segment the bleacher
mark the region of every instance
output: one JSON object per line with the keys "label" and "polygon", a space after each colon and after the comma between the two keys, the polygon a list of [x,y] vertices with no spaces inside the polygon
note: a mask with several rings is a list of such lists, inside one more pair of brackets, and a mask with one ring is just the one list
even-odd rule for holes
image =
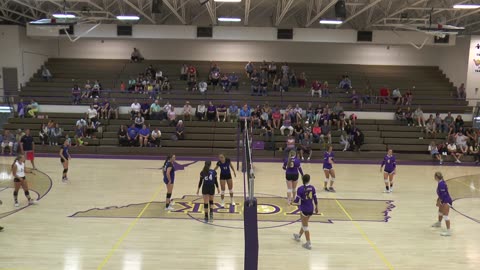
{"label": "bleacher", "polygon": [[[110,98],[115,98],[120,105],[129,106],[134,98],[143,99],[146,95],[131,93],[121,93],[118,89],[121,81],[125,82],[143,72],[149,64],[169,75],[173,88],[172,93],[162,95],[162,99],[168,100],[175,106],[183,106],[185,100],[190,100],[194,108],[201,101],[211,101],[215,104],[235,102],[239,105],[247,101],[251,106],[268,102],[271,106],[276,105],[283,109],[287,104],[299,104],[305,108],[307,102],[329,104],[341,102],[345,110],[353,110],[348,95],[334,88],[341,75],[347,73],[352,80],[354,88],[361,90],[368,79],[375,90],[385,85],[391,88],[399,87],[403,91],[415,85],[413,107],[421,105],[425,114],[433,112],[449,112],[457,113],[472,112],[466,102],[452,98],[454,91],[453,86],[437,67],[379,66],[308,64],[293,63],[289,66],[298,74],[305,72],[310,81],[316,79],[329,81],[333,94],[328,98],[312,98],[308,89],[292,88],[287,93],[270,92],[268,97],[251,97],[249,83],[245,78],[243,70],[245,63],[235,62],[217,62],[222,72],[235,72],[241,76],[240,90],[225,93],[217,88],[216,92],[209,91],[207,95],[186,92],[186,82],[179,80],[181,61],[145,61],[141,63],[130,63],[126,60],[52,59],[46,63],[54,77],[52,81],[45,82],[37,74],[22,90],[19,95],[26,100],[32,96],[41,104],[53,104],[64,105],[71,104],[71,88],[74,82],[83,87],[87,79],[91,81],[99,79],[105,89],[101,95]],[[195,121],[186,121],[185,140],[178,141],[172,140],[175,128],[168,126],[166,121],[146,121],[152,128],[159,127],[162,133],[162,148],[119,147],[117,137],[118,126],[132,124],[127,115],[121,115],[119,120],[102,120],[102,126],[95,139],[87,139],[88,146],[74,148],[72,153],[99,154],[145,155],[164,155],[168,153],[189,156],[205,156],[217,154],[221,152],[234,157],[237,151],[237,123]],[[382,158],[388,145],[394,149],[399,159],[414,160],[432,160],[427,151],[428,139],[420,139],[425,136],[419,128],[405,126],[394,120],[371,120],[359,119],[357,123],[365,136],[365,143],[359,152],[341,152],[342,146],[338,144],[340,131],[332,132],[334,147],[339,158],[354,159],[369,159]],[[53,119],[72,137],[75,122],[84,114],[68,113],[39,113],[44,115],[48,115],[48,119],[27,119],[11,118],[3,128],[12,130],[30,128],[37,138],[41,124]],[[281,150],[285,145],[286,137],[280,135],[278,130],[274,138],[276,151],[262,150],[255,150],[255,157],[278,158],[284,156]],[[364,111],[395,111],[396,105],[364,104]],[[187,62],[196,66],[199,73],[199,80],[206,79],[210,63],[206,62]],[[314,151],[313,158],[320,158],[325,145],[320,142],[313,146]],[[58,152],[58,147],[37,145],[37,152]],[[263,140],[259,130],[254,131],[254,140]],[[445,134],[439,134],[436,138],[445,139]],[[86,105],[90,103],[91,99],[81,101]]]}

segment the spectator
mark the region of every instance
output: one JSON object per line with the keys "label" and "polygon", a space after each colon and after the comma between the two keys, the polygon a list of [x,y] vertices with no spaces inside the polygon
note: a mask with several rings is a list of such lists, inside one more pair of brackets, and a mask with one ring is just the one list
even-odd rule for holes
{"label": "spectator", "polygon": [[243,132],[245,128],[246,125],[248,129],[251,125],[250,120],[251,122],[251,111],[247,104],[244,104],[242,109],[240,110],[239,115],[241,132]]}
{"label": "spectator", "polygon": [[72,102],[75,106],[76,105],[80,104],[81,98],[81,91],[80,87],[76,84],[72,87]]}
{"label": "spectator", "polygon": [[197,86],[196,77],[191,76],[190,78],[189,76],[189,79],[187,83],[187,91],[192,92],[196,91],[197,90]]}
{"label": "spectator", "polygon": [[209,81],[212,86],[214,92],[216,90],[216,86],[218,85],[220,80],[220,76],[221,76],[219,71],[215,68],[213,68],[209,75]]}
{"label": "spectator", "polygon": [[176,124],[176,114],[174,106],[171,106],[169,111],[168,112],[168,120],[170,121],[169,126],[175,126]]}
{"label": "spectator", "polygon": [[161,120],[161,112],[162,108],[159,104],[159,100],[157,98],[150,106],[150,118],[153,120]]}
{"label": "spectator", "polygon": [[454,121],[455,123],[455,119],[452,117],[451,112],[448,112],[447,116],[444,119],[444,123],[447,130],[450,129],[450,128],[455,126]]}
{"label": "spectator", "polygon": [[61,138],[63,134],[63,130],[60,128],[58,123],[56,123],[54,127],[55,128],[50,129],[49,134],[49,145],[52,146],[57,146],[60,138]]}
{"label": "spectator", "polygon": [[223,103],[216,108],[216,114],[217,120],[219,123],[221,119],[219,118],[223,117],[223,122],[226,122],[227,116],[227,108]]}
{"label": "spectator", "polygon": [[318,94],[319,97],[322,97],[322,93],[321,84],[318,80],[316,80],[312,82],[311,89],[311,93],[312,97],[316,94]]}
{"label": "spectator", "polygon": [[343,75],[338,87],[339,89],[343,89],[344,90],[348,93],[348,92],[352,87],[352,83],[348,75]]}
{"label": "spectator", "polygon": [[275,107],[272,113],[273,125],[274,129],[279,129],[281,126],[282,115],[280,111],[280,110]]}
{"label": "spectator", "polygon": [[259,96],[267,96],[268,85],[268,81],[267,78],[263,78],[260,80],[259,89]]}
{"label": "spectator", "polygon": [[147,98],[141,105],[141,109],[140,111],[143,117],[147,120],[149,120],[150,114],[150,107],[151,105],[149,104]]}
{"label": "spectator", "polygon": [[229,90],[229,79],[227,75],[226,74],[222,74],[220,78],[220,84],[222,88],[223,91],[225,92],[229,92],[230,88]]}
{"label": "spectator", "polygon": [[17,116],[20,118],[24,118],[25,116],[25,109],[26,107],[24,102],[21,98],[17,104]]}
{"label": "spectator", "polygon": [[322,132],[320,127],[318,123],[319,122],[315,122],[313,129],[312,127],[312,132],[313,140],[316,144],[317,143],[321,140],[320,139]]}
{"label": "spectator", "polygon": [[[321,132],[322,132],[320,136],[321,139],[324,143],[331,144],[332,140],[331,139],[331,128],[328,124],[328,121],[324,119],[323,124],[321,127]],[[325,141],[325,139],[326,137],[327,141]]]}
{"label": "spectator", "polygon": [[399,105],[403,104],[403,98],[399,88],[397,88],[393,90],[392,94],[392,98],[394,102],[395,105]]}
{"label": "spectator", "polygon": [[136,129],[141,129],[145,122],[145,120],[141,113],[139,111],[136,116],[134,120],[134,124]]}
{"label": "spectator", "polygon": [[281,135],[284,136],[284,130],[287,129],[289,130],[289,135],[287,136],[292,136],[294,128],[292,126],[291,121],[291,117],[288,110],[286,110],[283,117],[283,123],[281,127],[280,128]]}
{"label": "spectator", "polygon": [[208,106],[207,109],[207,120],[210,121],[214,121],[216,117],[216,105],[215,107],[211,101],[210,101]]}
{"label": "spectator", "polygon": [[232,101],[232,106],[231,104],[228,110],[228,117],[230,122],[236,122],[238,119],[238,114],[239,110],[237,105],[233,102]]}
{"label": "spectator", "polygon": [[437,159],[441,165],[443,164],[443,160],[440,152],[435,142],[436,141],[431,141],[430,145],[428,146],[428,150],[433,158]]}
{"label": "spectator", "polygon": [[315,109],[313,107],[311,102],[310,101],[307,105],[306,114],[307,121],[312,122],[313,122],[314,117],[315,113]]}
{"label": "spectator", "polygon": [[272,91],[280,91],[280,85],[281,81],[279,77],[277,76],[275,76],[273,80],[272,87]]}
{"label": "spectator", "polygon": [[460,160],[463,155],[462,153],[457,151],[457,147],[453,141],[451,140],[450,140],[447,145],[447,149],[449,154],[455,159],[455,163],[461,163],[461,161]]}
{"label": "spectator", "polygon": [[296,87],[298,83],[297,78],[297,77],[294,70],[292,68],[292,71],[289,77],[290,83],[292,87]]}
{"label": "spectator", "polygon": [[180,80],[182,80],[186,81],[188,76],[187,77],[188,71],[188,66],[185,64],[183,64],[180,71]]}
{"label": "spectator", "polygon": [[130,110],[130,119],[133,120],[136,115],[141,112],[141,105],[136,98],[132,104],[131,103]]}
{"label": "spectator", "polygon": [[269,80],[273,80],[276,77],[277,73],[277,66],[273,61],[269,64],[268,64],[267,68],[268,74],[268,78]]}
{"label": "spectator", "polygon": [[138,135],[139,137],[138,130],[135,125],[136,124],[132,124],[130,128],[129,127],[127,131],[127,135],[128,141],[130,146],[135,146],[138,140]]}
{"label": "spectator", "polygon": [[295,137],[296,142],[300,142],[304,137],[304,129],[300,121],[298,121],[295,125],[294,130],[293,128],[293,133]]}
{"label": "spectator", "polygon": [[413,113],[410,108],[411,107],[407,107],[407,111],[405,113],[405,118],[407,122],[407,125],[410,126],[414,126]]}
{"label": "spectator", "polygon": [[329,97],[330,94],[328,81],[323,81],[325,82],[321,85],[322,95],[324,97]]}
{"label": "spectator", "polygon": [[414,113],[414,117],[417,121],[417,125],[420,127],[425,127],[425,120],[423,116],[423,111],[422,111],[420,106],[418,106]]}
{"label": "spectator", "polygon": [[434,118],[433,119],[433,115],[430,115],[430,116],[427,120],[425,127],[426,138],[427,137],[428,139],[428,135],[432,135],[430,136],[434,139],[436,138],[437,130]]}
{"label": "spectator", "polygon": [[355,91],[357,90],[352,90],[352,93],[350,98],[353,105],[358,109],[358,108],[363,109],[363,100],[360,94]]}
{"label": "spectator", "polygon": [[205,82],[203,81],[199,83],[198,86],[198,91],[202,94],[206,94],[206,93],[208,89],[208,84]]}
{"label": "spectator", "polygon": [[255,70],[250,76],[251,86],[251,95],[253,96],[260,95],[260,90],[259,92],[260,84],[260,78]]}
{"label": "spectator", "polygon": [[4,133],[3,137],[3,141],[1,143],[1,153],[3,156],[5,148],[8,147],[9,149],[10,155],[13,155],[13,148],[15,140],[15,138],[13,134],[11,134],[9,130],[5,130]]}
{"label": "spectator", "polygon": [[305,88],[307,80],[307,78],[305,74],[305,72],[301,72],[298,78],[298,86],[301,88]]}
{"label": "spectator", "polygon": [[347,151],[350,147],[350,137],[345,130],[341,132],[340,140],[340,144],[343,145],[344,145],[344,149],[341,151]]}
{"label": "spectator", "polygon": [[111,107],[110,102],[105,98],[103,103],[102,104],[100,112],[100,118],[105,119],[110,119],[111,113],[112,108]]}
{"label": "spectator", "polygon": [[140,147],[147,147],[150,137],[150,131],[145,124],[144,124],[140,130],[138,132],[138,138]]}
{"label": "spectator", "polygon": [[27,107],[27,113],[30,117],[35,118],[37,117],[39,110],[39,105],[35,99],[32,99],[30,104]]}
{"label": "spectator", "polygon": [[285,76],[287,76],[287,78],[290,73],[290,66],[289,68],[288,63],[284,62],[281,67],[281,72],[282,74],[280,75]]}
{"label": "spectator", "polygon": [[120,146],[128,146],[129,144],[129,140],[127,134],[127,130],[126,130],[124,125],[121,125],[118,132],[117,133],[118,138],[118,142]]}
{"label": "spectator", "polygon": [[230,91],[234,86],[237,91],[240,89],[239,88],[239,78],[236,74],[235,71],[228,76],[228,84],[227,91]]}
{"label": "spectator", "polygon": [[135,63],[143,61],[144,59],[140,52],[137,48],[134,48],[132,53],[131,54],[131,62],[135,62]]}
{"label": "spectator", "polygon": [[100,123],[96,121],[92,121],[90,118],[87,122],[86,133],[86,137],[90,139],[90,138],[95,137],[95,133],[97,132],[97,128],[99,124]]}
{"label": "spectator", "polygon": [[203,101],[202,100],[198,106],[197,105],[196,116],[198,120],[204,120],[206,111],[206,109],[205,105]]}
{"label": "spectator", "polygon": [[182,120],[179,120],[176,126],[176,136],[178,140],[184,140],[184,135],[185,127]]}
{"label": "spectator", "polygon": [[283,75],[281,80],[280,81],[280,88],[279,86],[280,92],[288,92],[289,87],[289,83],[290,83],[287,75]]}
{"label": "spectator", "polygon": [[193,79],[194,77],[194,81],[198,80],[197,79],[197,72],[196,68],[192,65],[191,64],[188,68],[187,75],[187,80],[190,81],[192,77]]}
{"label": "spectator", "polygon": [[259,105],[257,105],[253,111],[251,113],[251,121],[254,128],[262,126],[261,125],[261,120],[260,118],[261,114],[261,110]]}
{"label": "spectator", "polygon": [[95,80],[95,81],[92,88],[91,93],[90,92],[89,98],[99,98],[100,94],[100,92],[102,89],[100,82],[97,80]]}
{"label": "spectator", "polygon": [[395,113],[395,120],[402,122],[406,121],[405,114],[402,109],[401,107],[397,107],[397,109]]}
{"label": "spectator", "polygon": [[244,69],[245,69],[246,74],[249,79],[250,79],[252,74],[254,71],[254,65],[249,61],[246,65]]}
{"label": "spectator", "polygon": [[84,86],[84,91],[81,97],[81,99],[85,98],[89,98],[91,94],[92,85],[90,81],[91,80],[87,80]]}
{"label": "spectator", "polygon": [[192,119],[192,106],[191,106],[189,101],[186,101],[184,106],[183,109],[183,120],[186,121],[188,119],[190,122]]}
{"label": "spectator", "polygon": [[97,119],[98,113],[96,109],[95,110],[94,105],[90,105],[90,106],[87,111],[86,115],[86,119],[88,120],[95,121]]}
{"label": "spectator", "polygon": [[386,87],[388,86],[385,86],[380,89],[379,98],[379,102],[385,104],[389,104],[390,102],[390,90]]}
{"label": "spectator", "polygon": [[52,75],[48,68],[46,66],[42,65],[42,69],[41,74],[42,78],[46,81],[50,81],[52,79]]}
{"label": "spectator", "polygon": [[41,127],[39,131],[39,137],[42,145],[46,145],[44,144],[48,143],[48,136],[49,130],[47,125],[45,124],[41,124]]}
{"label": "spectator", "polygon": [[158,128],[155,128],[151,133],[150,139],[150,143],[154,145],[156,146],[154,147],[162,147],[161,144],[161,136],[162,134]]}
{"label": "spectator", "polygon": [[436,115],[435,120],[434,118],[437,133],[445,133],[446,131],[446,127],[444,122],[440,115],[441,114],[437,112]]}
{"label": "spectator", "polygon": [[87,125],[86,121],[84,119],[85,123],[85,126],[83,126],[79,124],[76,125],[75,130],[75,135],[74,137],[75,141],[75,145],[77,146],[81,146],[87,143],[84,142],[85,133],[85,129]]}
{"label": "spectator", "polygon": [[295,122],[296,123],[301,122],[303,118],[303,109],[298,105],[300,104],[296,104],[295,108],[293,110],[293,115]]}
{"label": "spectator", "polygon": [[122,93],[126,92],[126,86],[124,82],[122,81],[120,81],[120,90]]}
{"label": "spectator", "polygon": [[458,132],[461,130],[459,129],[463,129],[464,125],[464,122],[461,115],[457,115],[457,116],[455,120],[455,131]]}
{"label": "spectator", "polygon": [[462,83],[457,89],[457,97],[460,99],[466,99],[466,92],[464,83]]}
{"label": "spectator", "polygon": [[305,155],[307,155],[307,158],[308,162],[311,158],[313,152],[312,149],[312,137],[311,137],[309,132],[308,131],[305,133],[305,137],[300,141],[299,150],[300,154],[300,158],[305,161]]}
{"label": "spectator", "polygon": [[339,103],[341,102],[337,102],[333,108],[333,112],[334,112],[339,115],[339,114],[343,112],[344,110],[343,106]]}
{"label": "spectator", "polygon": [[162,83],[161,88],[162,94],[165,90],[168,94],[172,93],[169,91],[172,89],[168,76],[165,76]]}
{"label": "spectator", "polygon": [[271,120],[267,120],[266,125],[263,127],[265,139],[266,142],[271,142],[273,138],[274,130],[272,125],[272,121]]}
{"label": "spectator", "polygon": [[461,133],[457,133],[455,143],[457,147],[457,151],[458,149],[463,155],[467,154],[468,150],[468,144],[467,146],[468,137]]}
{"label": "spectator", "polygon": [[358,129],[355,129],[353,133],[353,150],[358,152],[363,144],[364,144],[364,135],[362,131]]}

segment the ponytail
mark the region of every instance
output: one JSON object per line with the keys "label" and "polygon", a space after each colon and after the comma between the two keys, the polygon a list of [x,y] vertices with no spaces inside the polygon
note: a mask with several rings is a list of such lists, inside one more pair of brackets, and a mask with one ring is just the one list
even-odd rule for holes
{"label": "ponytail", "polygon": [[287,166],[288,168],[292,168],[294,167],[294,163],[293,159],[296,155],[296,152],[293,150],[292,150],[289,152]]}
{"label": "ponytail", "polygon": [[309,184],[310,180],[310,175],[308,174],[306,174],[302,176],[302,180],[303,184],[304,187]]}
{"label": "ponytail", "polygon": [[169,162],[173,155],[172,154],[168,154],[164,163],[163,167],[164,169],[167,163],[168,162]]}
{"label": "ponytail", "polygon": [[204,167],[203,168],[201,172],[201,175],[204,176],[208,175],[211,165],[211,161],[205,161]]}

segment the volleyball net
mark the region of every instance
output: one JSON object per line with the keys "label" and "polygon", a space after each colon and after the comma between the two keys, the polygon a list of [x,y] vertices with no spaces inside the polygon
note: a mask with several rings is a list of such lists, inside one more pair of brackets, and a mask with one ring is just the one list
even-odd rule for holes
{"label": "volleyball net", "polygon": [[248,120],[240,122],[243,127],[243,150],[244,155],[243,160],[243,166],[244,184],[246,187],[244,207],[244,232],[245,246],[244,269],[247,270],[254,270],[258,269],[258,230],[257,207],[257,202],[254,193],[255,177],[252,156],[252,136],[249,131]]}

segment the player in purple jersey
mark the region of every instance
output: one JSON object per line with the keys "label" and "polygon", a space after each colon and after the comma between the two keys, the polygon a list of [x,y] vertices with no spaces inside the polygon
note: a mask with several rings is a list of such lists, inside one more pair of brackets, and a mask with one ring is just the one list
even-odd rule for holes
{"label": "player in purple jersey", "polygon": [[283,168],[286,172],[287,194],[287,199],[289,204],[291,203],[292,197],[292,191],[293,193],[293,199],[296,195],[296,187],[298,182],[299,174],[300,173],[303,177],[303,170],[302,170],[300,161],[297,157],[297,154],[295,150],[291,150],[288,155],[288,158],[284,161]]}
{"label": "player in purple jersey", "polygon": [[299,207],[302,225],[299,234],[294,234],[293,236],[295,241],[300,241],[302,235],[305,233],[306,243],[302,246],[307,249],[311,249],[310,234],[308,227],[309,220],[313,213],[318,214],[318,203],[316,195],[316,191],[314,187],[310,185],[310,175],[306,174],[302,177],[303,186],[299,187],[297,192],[297,196],[295,197],[294,204],[298,205]]}
{"label": "player in purple jersey", "polygon": [[236,173],[234,168],[229,158],[226,158],[224,154],[220,154],[219,156],[219,160],[216,164],[215,171],[219,168],[220,168],[220,178],[221,196],[221,200],[220,204],[222,208],[225,206],[224,198],[225,196],[225,189],[227,183],[228,187],[230,195],[230,199],[231,205],[235,205],[233,194],[233,185],[232,176],[231,172],[233,172],[234,177],[236,177]]}
{"label": "player in purple jersey", "polygon": [[[324,152],[323,169],[325,174],[324,189],[325,191],[330,192],[336,192],[333,186],[335,179],[335,172],[333,168],[334,160],[333,146],[330,145],[325,153]],[[329,182],[330,182],[330,186],[328,187]]]}
{"label": "player in purple jersey", "polygon": [[380,169],[381,173],[383,168],[383,170],[385,187],[385,189],[384,193],[389,193],[393,192],[393,184],[394,176],[396,173],[396,160],[392,149],[388,149],[387,154],[384,158],[381,165]]}
{"label": "player in purple jersey", "polygon": [[[200,188],[202,188],[202,192],[204,203],[205,222],[213,222],[213,209],[215,190],[215,186],[219,194],[220,190],[218,184],[217,175],[216,171],[211,169],[211,161],[205,161],[204,166],[200,174],[200,178],[196,194],[198,195],[200,191]],[[207,214],[210,213],[210,215]]]}
{"label": "player in purple jersey", "polygon": [[447,182],[445,181],[441,172],[436,172],[434,176],[435,179],[438,183],[436,192],[438,197],[436,203],[437,208],[438,206],[438,221],[431,226],[437,228],[441,227],[441,223],[442,219],[445,220],[446,230],[441,233],[442,236],[451,236],[450,227],[450,220],[448,214],[453,202],[448,190]]}
{"label": "player in purple jersey", "polygon": [[175,210],[173,206],[174,204],[174,200],[173,202],[172,196],[175,180],[175,169],[174,164],[176,157],[174,154],[169,154],[171,155],[168,155],[162,168],[163,174],[163,180],[165,184],[167,189],[166,198],[165,211],[173,211]]}

